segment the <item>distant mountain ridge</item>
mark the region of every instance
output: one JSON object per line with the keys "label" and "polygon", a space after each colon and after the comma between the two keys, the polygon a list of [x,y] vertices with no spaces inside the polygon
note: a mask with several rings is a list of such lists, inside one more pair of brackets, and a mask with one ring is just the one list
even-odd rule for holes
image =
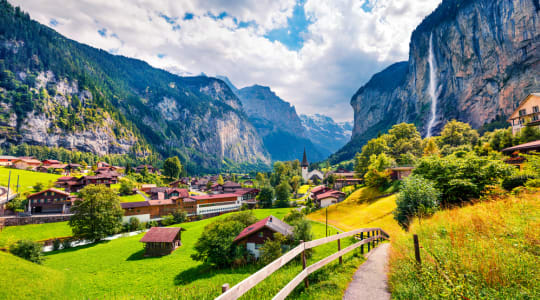
{"label": "distant mountain ridge", "polygon": [[334,153],[349,141],[351,137],[353,125],[353,121],[336,123],[333,119],[327,116],[319,114],[313,115],[300,115],[300,118],[307,133],[307,137],[319,148],[324,149],[330,153]]}

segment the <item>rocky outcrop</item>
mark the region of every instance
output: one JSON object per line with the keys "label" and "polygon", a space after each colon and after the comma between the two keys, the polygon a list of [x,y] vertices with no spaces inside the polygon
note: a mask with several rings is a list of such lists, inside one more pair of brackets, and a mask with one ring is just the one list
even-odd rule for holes
{"label": "rocky outcrop", "polygon": [[305,148],[311,161],[317,161],[321,160],[331,153],[321,148],[316,147],[307,137],[306,131],[293,106],[276,95],[269,87],[256,85],[237,90],[236,92],[242,103],[243,109],[248,116],[250,121],[255,127],[258,133],[263,139],[264,145],[269,152],[273,160],[289,160],[300,159],[304,148]]}
{"label": "rocky outcrop", "polygon": [[329,153],[333,153],[339,149],[349,141],[351,137],[352,122],[347,122],[337,123],[330,117],[318,114],[313,115],[300,115],[300,118],[305,129],[308,137],[314,145],[321,149],[325,149]]}
{"label": "rocky outcrop", "polygon": [[[353,134],[353,143],[360,147],[363,143],[354,140],[366,140],[387,129],[392,125],[401,122],[412,122],[417,124],[422,134],[426,135],[432,101],[428,92],[429,82],[429,39],[432,34],[433,54],[438,69],[437,80],[438,103],[433,131],[436,135],[448,120],[455,119],[470,123],[475,129],[495,119],[498,115],[508,116],[528,93],[540,90],[540,5],[538,0],[444,0],[434,12],[423,20],[411,36],[409,61],[396,64],[377,74],[351,98],[351,102],[355,115]],[[349,157],[361,149],[346,147]]]}

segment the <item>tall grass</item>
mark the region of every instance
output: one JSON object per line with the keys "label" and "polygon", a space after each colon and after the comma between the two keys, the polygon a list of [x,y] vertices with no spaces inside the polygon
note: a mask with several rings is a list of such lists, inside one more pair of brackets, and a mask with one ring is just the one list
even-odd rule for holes
{"label": "tall grass", "polygon": [[[467,299],[540,299],[540,192],[489,200],[464,207],[439,212],[429,219],[413,222],[409,233],[399,235],[394,239],[391,253],[389,278],[393,299],[440,298]],[[419,235],[422,264],[418,267],[415,261],[412,239],[413,232]]]}

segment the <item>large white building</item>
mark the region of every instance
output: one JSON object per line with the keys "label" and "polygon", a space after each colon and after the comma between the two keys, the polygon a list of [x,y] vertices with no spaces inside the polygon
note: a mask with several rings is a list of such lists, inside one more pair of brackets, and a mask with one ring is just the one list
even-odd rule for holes
{"label": "large white building", "polygon": [[314,181],[316,179],[320,182],[324,179],[324,175],[322,172],[318,170],[314,170],[310,171],[308,170],[309,166],[305,149],[304,150],[303,157],[301,165],[302,177],[305,182],[309,181],[310,180]]}

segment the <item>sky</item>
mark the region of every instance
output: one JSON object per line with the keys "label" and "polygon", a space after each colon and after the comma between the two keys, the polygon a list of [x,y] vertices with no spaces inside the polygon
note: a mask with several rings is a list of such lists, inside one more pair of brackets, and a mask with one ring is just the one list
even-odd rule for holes
{"label": "sky", "polygon": [[268,86],[280,97],[294,105],[299,114],[325,114],[339,121],[353,120],[353,111],[350,105],[351,96],[375,73],[395,62],[407,60],[410,36],[415,27],[439,5],[439,0],[206,0],[8,0],[14,5],[19,6],[33,18],[72,39],[113,53],[144,60],[153,66],[184,76],[194,76],[203,73],[209,76],[226,76],[239,88],[256,84]]}

